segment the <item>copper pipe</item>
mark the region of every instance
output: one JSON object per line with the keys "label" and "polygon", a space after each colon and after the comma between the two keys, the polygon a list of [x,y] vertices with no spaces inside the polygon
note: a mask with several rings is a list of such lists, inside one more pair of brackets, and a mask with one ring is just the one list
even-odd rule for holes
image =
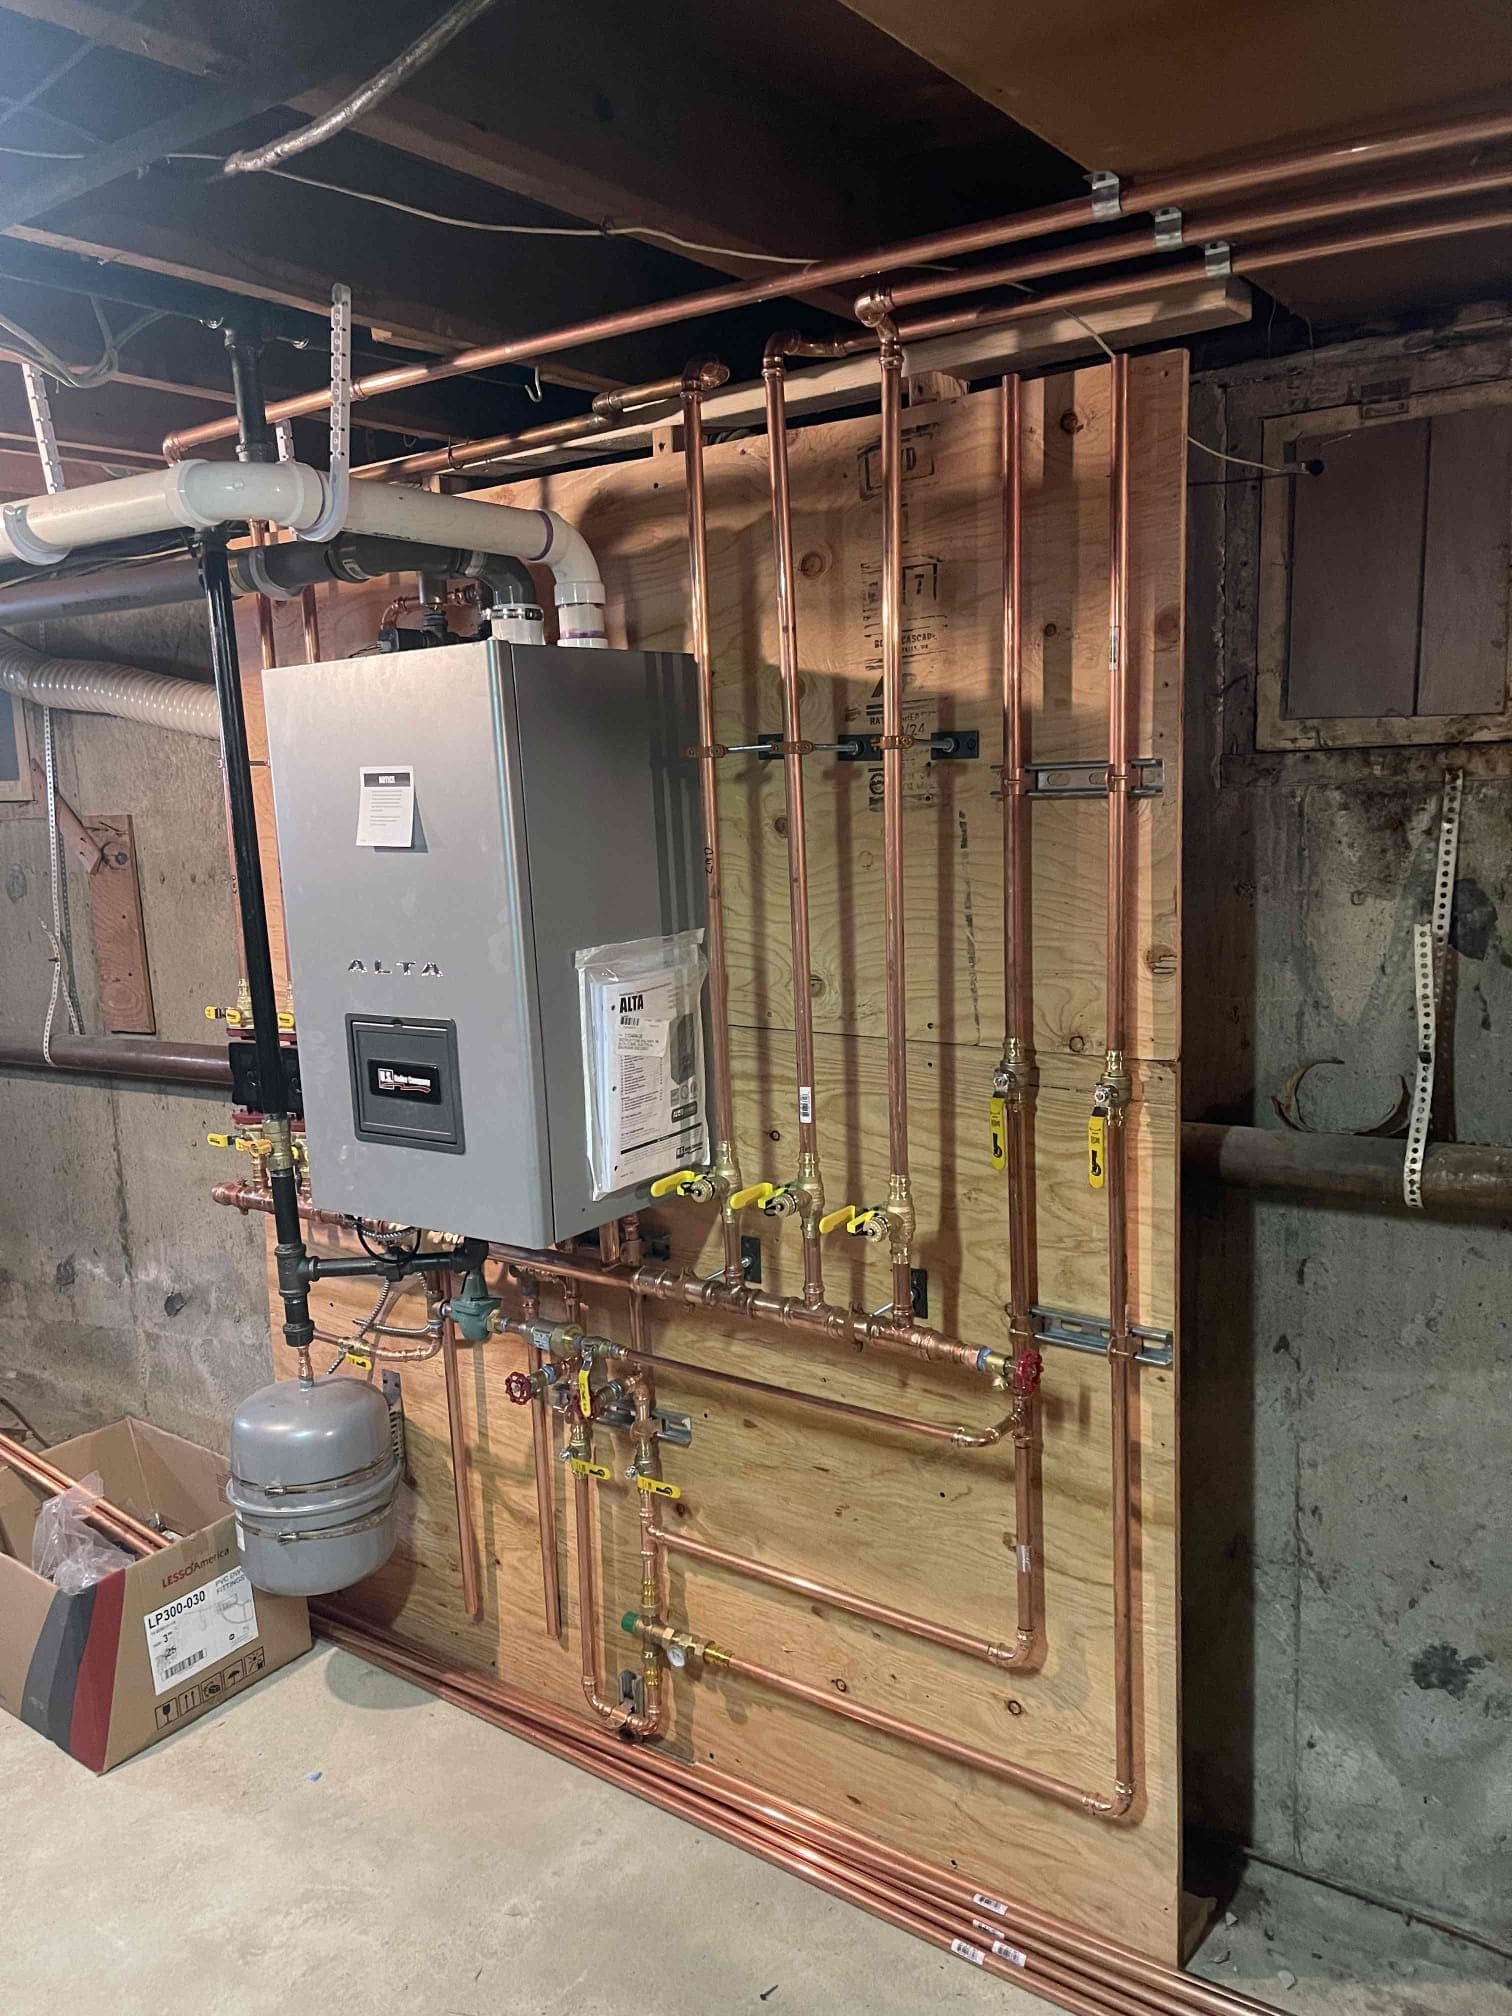
{"label": "copper pipe", "polygon": [[0,1040],[0,1067],[71,1073],[95,1073],[164,1083],[230,1089],[231,1079],[225,1043],[203,1044],[123,1036],[55,1036],[50,1044],[51,1060],[45,1059],[35,1038],[20,1042]]}
{"label": "copper pipe", "polygon": [[837,1609],[1001,1668],[1021,1663],[1021,1654],[1013,1647],[925,1619],[892,1606],[826,1584],[796,1572],[776,1568],[761,1560],[731,1552],[695,1538],[681,1528],[660,1533],[657,1546],[805,1597],[824,1606]]}
{"label": "copper pipe", "polygon": [[[723,1670],[753,1685],[819,1709],[943,1757],[948,1761],[1011,1782],[1037,1795],[1100,1818],[1119,1818],[1128,1811],[1130,1800],[1103,1798],[1067,1781],[919,1725],[844,1695],[805,1683],[695,1637],[693,1662],[698,1670]],[[636,1621],[635,1636],[643,1635],[643,1627]]]}
{"label": "copper pipe", "polygon": [[[844,1859],[764,1818],[753,1821],[694,1787],[684,1789],[671,1772],[646,1769],[647,1753],[614,1751],[576,1731],[562,1731],[472,1690],[426,1661],[408,1659],[372,1639],[367,1631],[327,1617],[321,1626],[329,1636],[489,1722],[710,1833],[944,1950],[1041,1994],[1077,2016],[1159,2016],[1170,2004],[1126,2000],[1103,1989],[1073,1967],[1048,1958],[1031,1962],[1027,1952],[1011,1960],[991,1952],[991,1938],[965,1906],[950,1906],[913,1893],[876,1868],[848,1865]],[[1225,2003],[1222,2016],[1241,2005]]]}
{"label": "copper pipe", "polygon": [[[1186,246],[1222,240],[1232,246],[1261,232],[1288,231],[1392,208],[1492,193],[1512,186],[1512,168],[1492,169],[1316,197],[1256,210],[1239,210],[1182,219]],[[856,311],[867,321],[878,310],[890,313],[965,292],[977,292],[1015,285],[1045,276],[1149,257],[1156,250],[1147,231],[1139,230],[1122,237],[1105,237],[991,266],[980,266],[880,287],[859,298]]]}
{"label": "copper pipe", "polygon": [[447,1668],[435,1654],[323,1603],[313,1607],[320,1630],[340,1643],[441,1693],[458,1705],[536,1742],[549,1735],[573,1761],[593,1771],[602,1756],[626,1772],[625,1789],[654,1799],[650,1786],[666,1785],[740,1820],[810,1843],[967,1913],[976,1922],[989,1917],[1007,1937],[1060,1965],[1080,1970],[1111,1994],[1115,1982],[1153,2009],[1230,2016],[1236,2011],[1261,2012],[1262,2007],[1219,1986],[1166,1967],[1094,1931],[1064,1923],[1042,1910],[989,1893],[986,1884],[968,1874],[938,1868],[905,1850],[883,1844],[809,1808],[781,1799],[712,1766],[683,1764],[662,1750],[630,1749],[543,1700],[519,1692],[489,1674]]}
{"label": "copper pipe", "polygon": [[[582,1693],[590,1709],[602,1722],[630,1736],[649,1737],[660,1733],[660,1713],[638,1711],[628,1702],[610,1699],[602,1691],[599,1656],[599,1627],[602,1607],[596,1566],[599,1546],[592,1485],[583,1473],[573,1472],[574,1542],[578,1579],[578,1629]],[[591,1448],[591,1443],[585,1439],[584,1448]]]}
{"label": "copper pipe", "polygon": [[[442,1320],[441,1350],[456,1517],[464,1614],[472,1621],[478,1621],[483,1613],[477,1541],[468,1477],[468,1453],[462,1407],[461,1378],[455,1327],[449,1316]],[[449,1279],[440,1289],[444,1300],[451,1294]]]}
{"label": "copper pipe", "polygon": [[[1003,831],[1004,1050],[993,1088],[1003,1103],[1010,1272],[1009,1326],[1011,1347],[1027,1368],[1035,1351],[1033,1248],[1030,1223],[1034,1162],[1034,1111],[1036,1091],[1028,918],[1029,875],[1022,622],[1023,431],[1021,379],[1005,376],[1002,389],[1003,574],[1003,758],[1001,776]],[[1024,1397],[1015,1423],[1017,1531],[1016,1571],[1020,1635],[1033,1639],[1037,1629],[1037,1537],[1035,1532],[1036,1410],[1032,1393]]]}
{"label": "copper pipe", "polygon": [[[141,1555],[157,1551],[171,1544],[165,1537],[102,1497],[86,1515],[89,1521],[108,1538]],[[0,1460],[49,1495],[59,1495],[77,1482],[44,1456],[28,1450],[10,1437],[0,1434]]]}
{"label": "copper pipe", "polygon": [[884,901],[887,1070],[890,1166],[886,1210],[891,1266],[891,1310],[895,1319],[912,1311],[912,1265],[915,1218],[909,1159],[908,1068],[906,970],[906,891],[903,852],[903,752],[913,739],[904,734],[902,642],[902,352],[895,326],[885,319],[878,325],[881,409],[882,564],[881,615]]}
{"label": "copper pipe", "polygon": [[1130,458],[1128,358],[1111,360],[1109,655],[1106,1032],[1106,1059],[1098,1100],[1107,1117],[1105,1154],[1110,1325],[1109,1337],[1115,1726],[1115,1778],[1120,1796],[1132,1792],[1134,1772],[1130,1366],[1135,1347],[1128,1331],[1127,1116],[1132,1087],[1125,1053],[1128,1036],[1128,841],[1131,704],[1129,617]]}
{"label": "copper pipe", "polygon": [[[1003,1353],[969,1346],[921,1324],[898,1323],[889,1315],[869,1315],[859,1309],[826,1304],[814,1309],[795,1297],[779,1297],[749,1284],[735,1289],[721,1279],[707,1279],[690,1270],[644,1266],[617,1274],[589,1262],[546,1251],[515,1247],[493,1242],[491,1255],[533,1275],[611,1289],[647,1299],[716,1310],[755,1324],[805,1332],[859,1345],[901,1350],[926,1360],[1006,1378],[1010,1367]],[[264,1208],[253,1192],[248,1208]]]}
{"label": "copper pipe", "polygon": [[311,584],[305,586],[301,592],[300,600],[305,658],[307,664],[319,663],[321,656],[321,645],[318,608],[315,587]]}
{"label": "copper pipe", "polygon": [[[276,667],[277,658],[272,606],[268,597],[260,593],[255,598],[261,667],[263,671]],[[260,521],[249,521],[250,543],[254,549],[261,549],[268,543],[266,529]]]}
{"label": "copper pipe", "polygon": [[[836,1341],[900,1350],[928,1361],[986,1374],[1007,1383],[1013,1367],[1002,1352],[969,1346],[921,1324],[898,1324],[889,1318],[828,1304],[813,1308],[797,1298],[774,1296],[748,1284],[734,1289],[720,1279],[707,1279],[689,1270],[643,1266],[618,1271],[556,1251],[519,1248],[494,1241],[489,1252],[525,1275],[625,1294],[631,1297],[716,1310],[755,1324],[827,1337]],[[211,1201],[245,1211],[271,1212],[271,1199],[255,1186],[224,1183],[213,1187]],[[351,1230],[350,1218],[301,1201],[299,1208],[303,1222]],[[950,1430],[950,1437],[968,1447],[980,1436],[980,1447],[1001,1438],[1000,1428],[989,1431]]]}
{"label": "copper pipe", "polygon": [[724,1281],[733,1288],[743,1282],[738,1221],[729,1201],[741,1182],[734,1127],[728,979],[722,890],[717,771],[720,748],[715,738],[714,677],[710,629],[709,578],[702,414],[704,361],[689,364],[681,383],[693,654],[698,676],[699,772],[704,844],[709,1011],[712,1047],[714,1124],[710,1176],[717,1189],[722,1223]]}
{"label": "copper pipe", "polygon": [[[1012,1415],[989,1428],[976,1430],[874,1409],[773,1382],[762,1381],[694,1363],[641,1353],[633,1347],[625,1354],[631,1362],[645,1363],[671,1375],[692,1378],[762,1395],[785,1404],[791,1402],[861,1422],[878,1431],[893,1431],[917,1435],[962,1449],[994,1446],[1012,1423]],[[631,1320],[642,1305],[634,1296],[630,1302]]]}
{"label": "copper pipe", "polygon": [[803,1243],[805,1303],[818,1307],[825,1298],[819,1223],[825,1200],[817,1137],[809,879],[808,872],[801,692],[798,651],[791,495],[785,404],[785,356],[801,339],[786,333],[767,342],[763,363],[783,719],[783,750],[799,1157],[798,1175],[789,1193],[796,1201]]}
{"label": "copper pipe", "polygon": [[[396,367],[353,380],[352,397],[355,402],[516,362],[531,362],[569,350],[797,294],[820,291],[908,267],[928,265],[1081,227],[1094,221],[1086,198],[1080,198],[798,268],[748,282],[734,282],[675,299],[605,315],[542,333],[463,351],[428,363]],[[1512,137],[1512,114],[1499,113],[1451,122],[1439,122],[1377,138],[1310,147],[1232,168],[1179,173],[1128,186],[1123,193],[1125,211],[1187,206],[1211,197],[1353,169],[1371,169],[1420,156]],[[231,418],[180,430],[165,437],[162,453],[169,462],[212,441],[235,437],[237,423]],[[267,409],[270,423],[325,411],[331,401],[328,387],[276,402]]]}
{"label": "copper pipe", "polygon": [[[629,413],[657,405],[674,405],[682,397],[683,375],[644,384],[610,389],[595,396],[589,412],[505,435],[447,444],[445,448],[360,467],[353,472],[358,477],[399,478],[460,471],[536,448],[588,438],[619,425]],[[700,383],[705,392],[717,389],[728,380],[728,368],[711,358],[700,365]]]}

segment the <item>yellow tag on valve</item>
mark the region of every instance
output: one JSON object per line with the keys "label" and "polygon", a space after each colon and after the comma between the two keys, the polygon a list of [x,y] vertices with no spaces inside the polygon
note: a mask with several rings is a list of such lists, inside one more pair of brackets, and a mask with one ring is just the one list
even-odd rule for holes
{"label": "yellow tag on valve", "polygon": [[584,1365],[578,1370],[577,1380],[579,1409],[585,1418],[592,1418],[592,1394],[589,1369]]}
{"label": "yellow tag on valve", "polygon": [[681,1488],[664,1480],[640,1474],[636,1480],[638,1490],[644,1493],[674,1500],[682,1499]]}
{"label": "yellow tag on valve", "polygon": [[612,1476],[612,1470],[607,1466],[576,1457],[570,1459],[569,1467],[576,1476],[607,1482]]}
{"label": "yellow tag on valve", "polygon": [[990,1147],[991,1167],[997,1171],[1002,1171],[1006,1165],[1006,1099],[999,1095],[994,1095],[989,1100]]}
{"label": "yellow tag on valve", "polygon": [[1106,1169],[1106,1118],[1100,1113],[1094,1113],[1088,1120],[1088,1180],[1090,1188],[1099,1189],[1104,1188]]}

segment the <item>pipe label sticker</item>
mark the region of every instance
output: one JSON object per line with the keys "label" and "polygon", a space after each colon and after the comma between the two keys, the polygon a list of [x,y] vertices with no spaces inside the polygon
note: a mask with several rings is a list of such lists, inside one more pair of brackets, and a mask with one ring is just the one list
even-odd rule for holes
{"label": "pipe label sticker", "polygon": [[984,1965],[986,1955],[983,1950],[962,1939],[952,1939],[950,1949],[952,1953],[973,1965],[980,1966]]}
{"label": "pipe label sticker", "polygon": [[359,771],[359,807],[355,844],[360,847],[386,847],[409,848],[413,846],[415,802],[413,768],[394,766],[362,766]]}
{"label": "pipe label sticker", "polygon": [[143,1619],[155,1693],[161,1697],[185,1676],[210,1665],[259,1635],[254,1593],[244,1572],[239,1566],[212,1581],[179,1596]]}
{"label": "pipe label sticker", "polygon": [[814,1115],[813,1087],[803,1085],[798,1088],[798,1113],[800,1124],[807,1125],[812,1123]]}
{"label": "pipe label sticker", "polygon": [[973,1895],[972,1902],[978,1908],[989,1911],[1001,1917],[1007,1916],[1008,1907],[1006,1903],[983,1893],[977,1893]]}

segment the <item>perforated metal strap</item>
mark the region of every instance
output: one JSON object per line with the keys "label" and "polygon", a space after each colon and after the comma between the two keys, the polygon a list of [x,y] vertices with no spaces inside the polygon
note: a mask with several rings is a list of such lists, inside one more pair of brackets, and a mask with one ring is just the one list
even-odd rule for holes
{"label": "perforated metal strap", "polygon": [[1446,774],[1430,917],[1415,924],[1413,945],[1417,1048],[1416,1072],[1410,1107],[1403,1173],[1403,1195],[1408,1208],[1423,1209],[1421,1185],[1435,1082],[1438,1014],[1443,992],[1456,872],[1463,784],[1463,772]]}

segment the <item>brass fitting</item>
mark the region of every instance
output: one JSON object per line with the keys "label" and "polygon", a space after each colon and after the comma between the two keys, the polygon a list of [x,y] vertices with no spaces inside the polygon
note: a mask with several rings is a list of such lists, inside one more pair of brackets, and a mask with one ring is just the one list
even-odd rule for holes
{"label": "brass fitting", "polygon": [[267,1167],[270,1174],[280,1174],[291,1173],[295,1167],[293,1154],[291,1124],[287,1117],[264,1121],[263,1136],[268,1141]]}
{"label": "brass fitting", "polygon": [[729,1666],[732,1654],[692,1632],[628,1612],[622,1620],[622,1626],[629,1633],[658,1648],[669,1665],[679,1669],[695,1663],[713,1666]]}
{"label": "brass fitting", "polygon": [[1010,1037],[1005,1043],[1002,1057],[994,1072],[993,1093],[1015,1107],[1024,1105],[1038,1088],[1039,1074],[1031,1052],[1019,1037]]}
{"label": "brass fitting", "polygon": [[1095,1102],[1105,1110],[1110,1118],[1118,1118],[1130,1103],[1132,1096],[1132,1082],[1123,1050],[1109,1049],[1106,1054],[1103,1074],[1094,1094]]}
{"label": "brass fitting", "polygon": [[888,1199],[885,1211],[891,1257],[894,1265],[911,1265],[916,1232],[916,1214],[909,1175],[894,1172],[889,1179]]}

